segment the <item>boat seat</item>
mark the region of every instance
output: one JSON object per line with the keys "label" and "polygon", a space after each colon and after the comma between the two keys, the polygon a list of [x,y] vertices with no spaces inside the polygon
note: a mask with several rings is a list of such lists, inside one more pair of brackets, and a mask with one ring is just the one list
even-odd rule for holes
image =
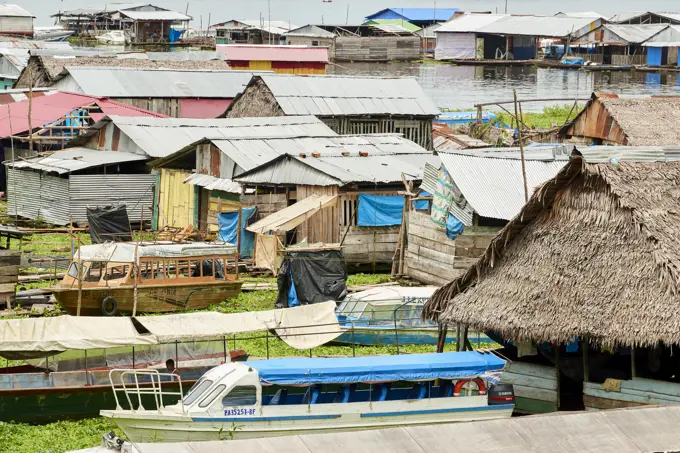
{"label": "boat seat", "polygon": [[272,398],[269,403],[269,405],[279,405],[286,404],[286,402],[288,391],[285,389],[279,389]]}
{"label": "boat seat", "polygon": [[411,400],[412,399],[424,399],[427,393],[427,386],[420,382],[419,382],[413,385],[413,387],[409,393],[407,399]]}
{"label": "boat seat", "polygon": [[348,403],[351,397],[356,389],[356,384],[351,384],[351,385],[340,388],[334,398],[332,403]]}
{"label": "boat seat", "polygon": [[318,401],[320,394],[320,388],[317,384],[314,387],[308,388],[306,392],[303,397],[302,404],[316,404]]}
{"label": "boat seat", "polygon": [[390,389],[390,383],[383,384],[376,384],[376,385],[371,396],[371,401],[385,401],[387,397],[388,393]]}

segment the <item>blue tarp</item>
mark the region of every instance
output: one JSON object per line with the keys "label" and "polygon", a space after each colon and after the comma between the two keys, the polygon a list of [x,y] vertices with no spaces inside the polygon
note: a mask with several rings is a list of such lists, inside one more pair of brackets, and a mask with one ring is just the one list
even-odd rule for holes
{"label": "blue tarp", "polygon": [[571,57],[566,57],[561,60],[562,65],[563,64],[570,65],[584,65],[585,63],[583,58]]}
{"label": "blue tarp", "polygon": [[283,385],[339,384],[363,382],[417,380],[432,380],[438,378],[457,378],[478,376],[488,371],[500,370],[505,366],[505,361],[490,353],[483,354],[475,351],[458,352],[396,355],[388,356],[369,356],[349,358],[307,358],[301,357],[281,359],[260,360],[248,362],[248,366],[258,371],[261,381],[272,384]]}
{"label": "blue tarp", "polygon": [[392,226],[401,224],[403,205],[404,201],[403,196],[384,196],[360,194],[359,198],[357,226]]}
{"label": "blue tarp", "polygon": [[[464,111],[462,112],[447,112],[440,114],[438,118],[432,122],[454,125],[461,124],[467,124],[471,122],[476,122],[477,118],[477,111]],[[497,115],[488,111],[482,111],[482,123],[486,123],[493,122],[497,117]]]}
{"label": "blue tarp", "polygon": [[449,213],[447,222],[446,227],[446,234],[449,239],[454,240],[461,234],[463,233],[464,229],[464,224],[458,220],[455,216]]}
{"label": "blue tarp", "polygon": [[[430,206],[431,200],[418,200],[414,202],[414,208],[417,210],[429,210]],[[433,195],[432,194],[426,191],[422,191],[417,195],[420,197],[430,197]]]}
{"label": "blue tarp", "polygon": [[170,28],[168,36],[169,38],[169,42],[178,42],[180,38],[184,32],[184,30],[177,30],[173,28]]}
{"label": "blue tarp", "polygon": [[[237,244],[237,236],[236,227],[238,220],[238,212],[218,213],[218,226],[219,230],[218,239],[222,241],[228,242],[233,244]],[[245,229],[248,219],[253,213],[256,207],[251,207],[247,208],[242,208],[241,242],[240,255],[241,258],[249,258],[253,257],[255,234],[246,230]]]}

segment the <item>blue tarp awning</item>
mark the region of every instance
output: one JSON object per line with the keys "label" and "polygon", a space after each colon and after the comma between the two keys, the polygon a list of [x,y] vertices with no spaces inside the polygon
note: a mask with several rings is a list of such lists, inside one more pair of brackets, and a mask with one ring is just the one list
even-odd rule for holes
{"label": "blue tarp awning", "polygon": [[339,384],[364,382],[432,380],[438,378],[458,378],[479,376],[489,371],[503,370],[505,361],[490,353],[482,353],[474,351],[459,352],[398,355],[388,356],[369,356],[350,358],[294,358],[263,360],[248,362],[248,366],[258,371],[260,379],[266,383],[280,385]]}

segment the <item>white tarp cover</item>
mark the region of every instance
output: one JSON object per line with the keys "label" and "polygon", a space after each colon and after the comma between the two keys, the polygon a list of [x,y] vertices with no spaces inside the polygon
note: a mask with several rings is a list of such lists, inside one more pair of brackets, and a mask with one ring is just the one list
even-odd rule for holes
{"label": "white tarp cover", "polygon": [[474,60],[476,57],[476,35],[473,33],[438,33],[435,51],[435,60],[448,59]]}
{"label": "white tarp cover", "polygon": [[245,229],[249,231],[262,234],[270,232],[283,232],[291,230],[299,225],[309,218],[321,209],[332,206],[337,199],[337,195],[318,195],[314,194],[294,204],[268,216],[254,223]]}
{"label": "white tarp cover", "polygon": [[158,341],[152,336],[139,334],[133,324],[131,318],[123,317],[87,317],[59,316],[54,317],[0,320],[0,355],[4,352],[15,352],[32,353],[75,349],[82,350],[86,349],[109,348],[121,346],[154,344]]}
{"label": "white tarp cover", "polygon": [[136,321],[143,325],[150,333],[139,334],[130,317],[87,317],[63,316],[43,318],[0,320],[0,356],[31,358],[46,356],[43,352],[74,350],[86,350],[124,346],[160,344],[175,341],[190,341],[275,329],[285,342],[295,349],[309,349],[327,343],[342,334],[335,313],[335,302],[329,302],[275,310],[229,314],[206,312],[157,316],[135,317]]}
{"label": "white tarp cover", "polygon": [[335,313],[335,301],[282,309],[231,314],[225,314],[214,312],[204,312],[158,316],[137,317],[136,321],[143,325],[160,342],[193,340],[275,329],[284,341],[292,347],[298,349],[308,349],[322,345],[338,337],[341,333]]}
{"label": "white tarp cover", "polygon": [[108,242],[103,244],[87,245],[80,247],[80,256],[78,249],[74,254],[74,259],[79,258],[83,261],[98,261],[120,263],[128,263],[135,262],[135,253],[138,258],[150,257],[169,258],[181,258],[192,257],[232,255],[236,253],[236,247],[229,243],[202,243],[196,242],[184,244],[159,242],[153,243],[140,242],[138,246],[135,242]]}

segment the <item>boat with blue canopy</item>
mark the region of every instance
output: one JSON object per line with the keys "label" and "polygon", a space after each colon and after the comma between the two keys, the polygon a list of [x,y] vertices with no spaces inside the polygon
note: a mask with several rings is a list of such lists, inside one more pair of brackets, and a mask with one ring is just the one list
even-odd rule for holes
{"label": "boat with blue canopy", "polygon": [[510,417],[514,407],[514,394],[511,385],[496,385],[506,361],[490,352],[468,351],[455,353],[372,356],[348,358],[288,358],[224,364],[209,371],[183,396],[179,403],[167,406],[163,404],[164,392],[160,386],[151,390],[157,402],[156,407],[146,408],[134,404],[142,390],[136,389],[137,374],[142,373],[153,382],[164,379],[163,374],[140,370],[120,372],[112,371],[112,385],[116,399],[127,402],[131,409],[123,409],[119,403],[115,410],[102,411],[101,415],[112,419],[131,441],[142,442],[153,440],[165,442],[215,440],[226,436],[237,439],[279,436],[295,433],[310,433],[366,429],[382,427],[493,419]]}

